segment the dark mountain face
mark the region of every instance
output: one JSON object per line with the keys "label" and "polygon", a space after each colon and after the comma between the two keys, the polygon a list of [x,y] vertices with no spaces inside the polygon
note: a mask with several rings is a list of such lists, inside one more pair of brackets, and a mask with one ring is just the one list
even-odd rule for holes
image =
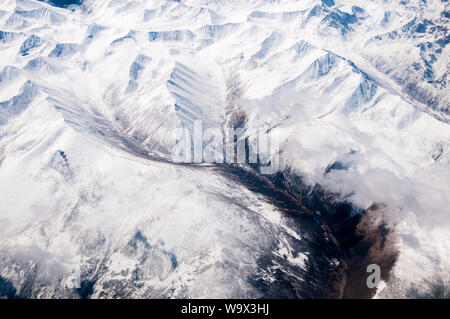
{"label": "dark mountain face", "polygon": [[64,8],[68,7],[68,6],[73,4],[77,5],[81,5],[82,0],[50,0],[46,1],[40,0],[41,1],[46,2],[50,4],[58,7],[62,7]]}
{"label": "dark mountain face", "polygon": [[[297,6],[297,1],[241,0],[230,3],[221,0],[193,1],[76,0],[0,1],[0,141],[0,298],[373,298],[446,298],[450,266],[448,203],[450,148],[448,77],[448,8],[440,1],[408,0],[372,0],[370,5],[355,1],[318,0]],[[368,265],[378,265],[379,289],[369,283]],[[194,159],[184,160],[174,154],[183,143],[182,155],[194,155]],[[196,160],[197,146],[202,146],[200,162]]]}

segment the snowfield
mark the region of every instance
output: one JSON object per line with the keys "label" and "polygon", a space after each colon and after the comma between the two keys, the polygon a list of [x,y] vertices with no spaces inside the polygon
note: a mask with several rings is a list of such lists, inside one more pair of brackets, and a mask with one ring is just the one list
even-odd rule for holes
{"label": "snowfield", "polygon": [[[380,287],[361,297],[449,297],[450,276],[450,93],[448,81],[450,66],[450,4],[439,0],[418,1],[290,0],[87,0],[74,11],[34,0],[0,0],[0,297],[47,298],[262,298],[350,297],[355,284],[352,268],[358,260],[336,231],[356,214],[369,215],[351,230],[360,235],[382,225],[389,230],[389,245],[377,247],[371,234],[371,258],[395,254],[395,263],[387,267]],[[260,131],[278,139],[279,174],[269,178],[247,165],[173,163],[172,151],[182,138],[175,131],[193,136],[195,123],[201,119],[204,130],[213,129],[228,137],[230,126],[244,129],[241,138],[253,146]],[[337,203],[348,203],[353,209],[347,221],[334,214]],[[325,192],[320,202],[310,200],[319,187]],[[365,275],[368,259],[362,259],[358,276]],[[277,183],[279,175],[291,183]]]}

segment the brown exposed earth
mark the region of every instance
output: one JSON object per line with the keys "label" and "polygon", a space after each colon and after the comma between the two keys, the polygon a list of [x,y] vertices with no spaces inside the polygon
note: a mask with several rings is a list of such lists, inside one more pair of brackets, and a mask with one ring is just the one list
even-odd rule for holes
{"label": "brown exposed earth", "polygon": [[368,277],[367,268],[368,265],[375,264],[379,266],[381,271],[381,279],[387,282],[391,271],[398,257],[398,252],[395,247],[396,238],[395,233],[390,230],[382,220],[383,209],[386,207],[381,204],[373,204],[361,215],[357,217],[358,222],[354,231],[354,235],[341,243],[346,253],[346,283],[342,297],[351,299],[358,298],[371,298],[376,294],[377,288],[369,289],[366,282]]}
{"label": "brown exposed earth", "polygon": [[219,170],[227,177],[238,181],[252,191],[257,192],[265,196],[267,201],[272,203],[302,227],[306,227],[312,229],[310,236],[315,239],[313,244],[329,260],[339,260],[338,266],[333,266],[323,260],[321,255],[310,256],[310,263],[307,273],[302,274],[306,282],[298,287],[291,282],[295,291],[289,298],[329,298],[362,299],[371,298],[376,294],[377,288],[368,288],[367,279],[371,273],[367,273],[367,267],[373,263],[380,267],[381,279],[387,283],[391,271],[398,257],[395,232],[389,228],[383,220],[384,204],[373,204],[365,210],[358,209],[348,202],[342,200],[338,194],[328,192],[318,185],[311,188],[304,184],[301,177],[295,174],[288,169],[272,176],[262,176],[258,174],[257,170],[227,165],[223,166],[219,165]]}

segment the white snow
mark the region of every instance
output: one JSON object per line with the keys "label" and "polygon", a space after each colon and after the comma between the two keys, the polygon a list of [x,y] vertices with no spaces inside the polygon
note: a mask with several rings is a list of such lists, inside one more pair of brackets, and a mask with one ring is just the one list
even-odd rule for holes
{"label": "white snow", "polygon": [[[33,0],[5,0],[0,5],[0,31],[15,34],[0,43],[0,253],[7,256],[26,255],[31,248],[37,253],[32,259],[60,265],[66,273],[78,264],[85,264],[97,256],[105,256],[108,273],[100,282],[131,276],[140,254],[130,256],[123,249],[139,230],[151,246],[154,261],[144,261],[142,285],[133,296],[144,296],[149,288],[174,297],[226,297],[257,296],[244,278],[255,272],[257,260],[275,240],[290,263],[304,268],[304,255],[295,255],[283,244],[283,236],[302,238],[284,222],[275,208],[250,191],[208,169],[195,169],[149,160],[143,153],[168,159],[176,140],[173,131],[182,125],[191,129],[193,119],[202,119],[206,126],[225,130],[232,112],[241,111],[247,116],[246,130],[251,141],[257,131],[269,129],[280,136],[281,168],[291,166],[311,184],[318,183],[332,191],[338,191],[363,208],[375,201],[387,204],[386,220],[399,234],[400,256],[392,275],[405,289],[396,291],[387,281],[382,295],[405,295],[412,283],[426,291],[426,280],[450,270],[450,166],[449,90],[423,80],[423,68],[416,72],[409,67],[421,58],[420,44],[440,40],[442,33],[407,34],[400,29],[413,19],[428,19],[449,26],[440,13],[448,9],[444,3],[413,1],[401,6],[398,1],[372,1],[362,4],[352,0],[337,1],[334,7],[320,10],[339,10],[351,14],[354,5],[364,8],[364,15],[345,32],[327,22],[328,11],[312,16],[317,1],[237,1],[167,1],[157,0],[125,1],[88,0],[85,9],[74,13]],[[449,49],[447,44],[436,56],[433,71],[434,81],[448,77]],[[34,33],[44,41],[24,56],[18,51],[26,38]],[[58,169],[49,164],[60,149],[67,156],[68,168]],[[349,168],[324,174],[326,167],[337,160]],[[401,36],[391,40],[387,33],[395,31]],[[176,256],[178,266],[174,269],[170,255]],[[14,276],[5,268],[0,277]],[[422,98],[437,101],[435,106],[426,103]],[[417,87],[411,93],[407,88],[412,82]],[[237,268],[222,267],[226,260]],[[37,90],[25,90],[27,81]],[[390,12],[390,20],[384,21],[386,12]],[[92,296],[101,298],[100,289]]]}

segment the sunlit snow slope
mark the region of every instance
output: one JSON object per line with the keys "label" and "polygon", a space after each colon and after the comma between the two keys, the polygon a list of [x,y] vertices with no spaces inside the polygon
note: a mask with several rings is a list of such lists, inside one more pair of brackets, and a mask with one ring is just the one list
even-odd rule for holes
{"label": "sunlit snow slope", "polygon": [[[178,139],[174,131],[181,126],[191,131],[195,120],[202,120],[204,128],[213,128],[226,133],[228,127],[242,125],[250,144],[260,130],[280,137],[280,171],[288,177],[299,177],[311,191],[318,185],[361,211],[376,202],[386,205],[380,219],[395,231],[398,257],[390,275],[378,290],[376,297],[415,297],[436,295],[436,289],[448,289],[450,262],[450,182],[449,33],[450,9],[447,1],[339,1],[189,0],[185,1],[109,0],[85,1],[80,9],[72,11],[34,0],[0,0],[0,297],[175,297],[343,297],[338,288],[326,286],[324,274],[336,272],[332,280],[342,283],[346,267],[345,258],[319,217],[298,220],[259,192],[211,165],[177,165],[171,162],[171,151]],[[66,283],[81,276],[81,286],[74,290]]]}

